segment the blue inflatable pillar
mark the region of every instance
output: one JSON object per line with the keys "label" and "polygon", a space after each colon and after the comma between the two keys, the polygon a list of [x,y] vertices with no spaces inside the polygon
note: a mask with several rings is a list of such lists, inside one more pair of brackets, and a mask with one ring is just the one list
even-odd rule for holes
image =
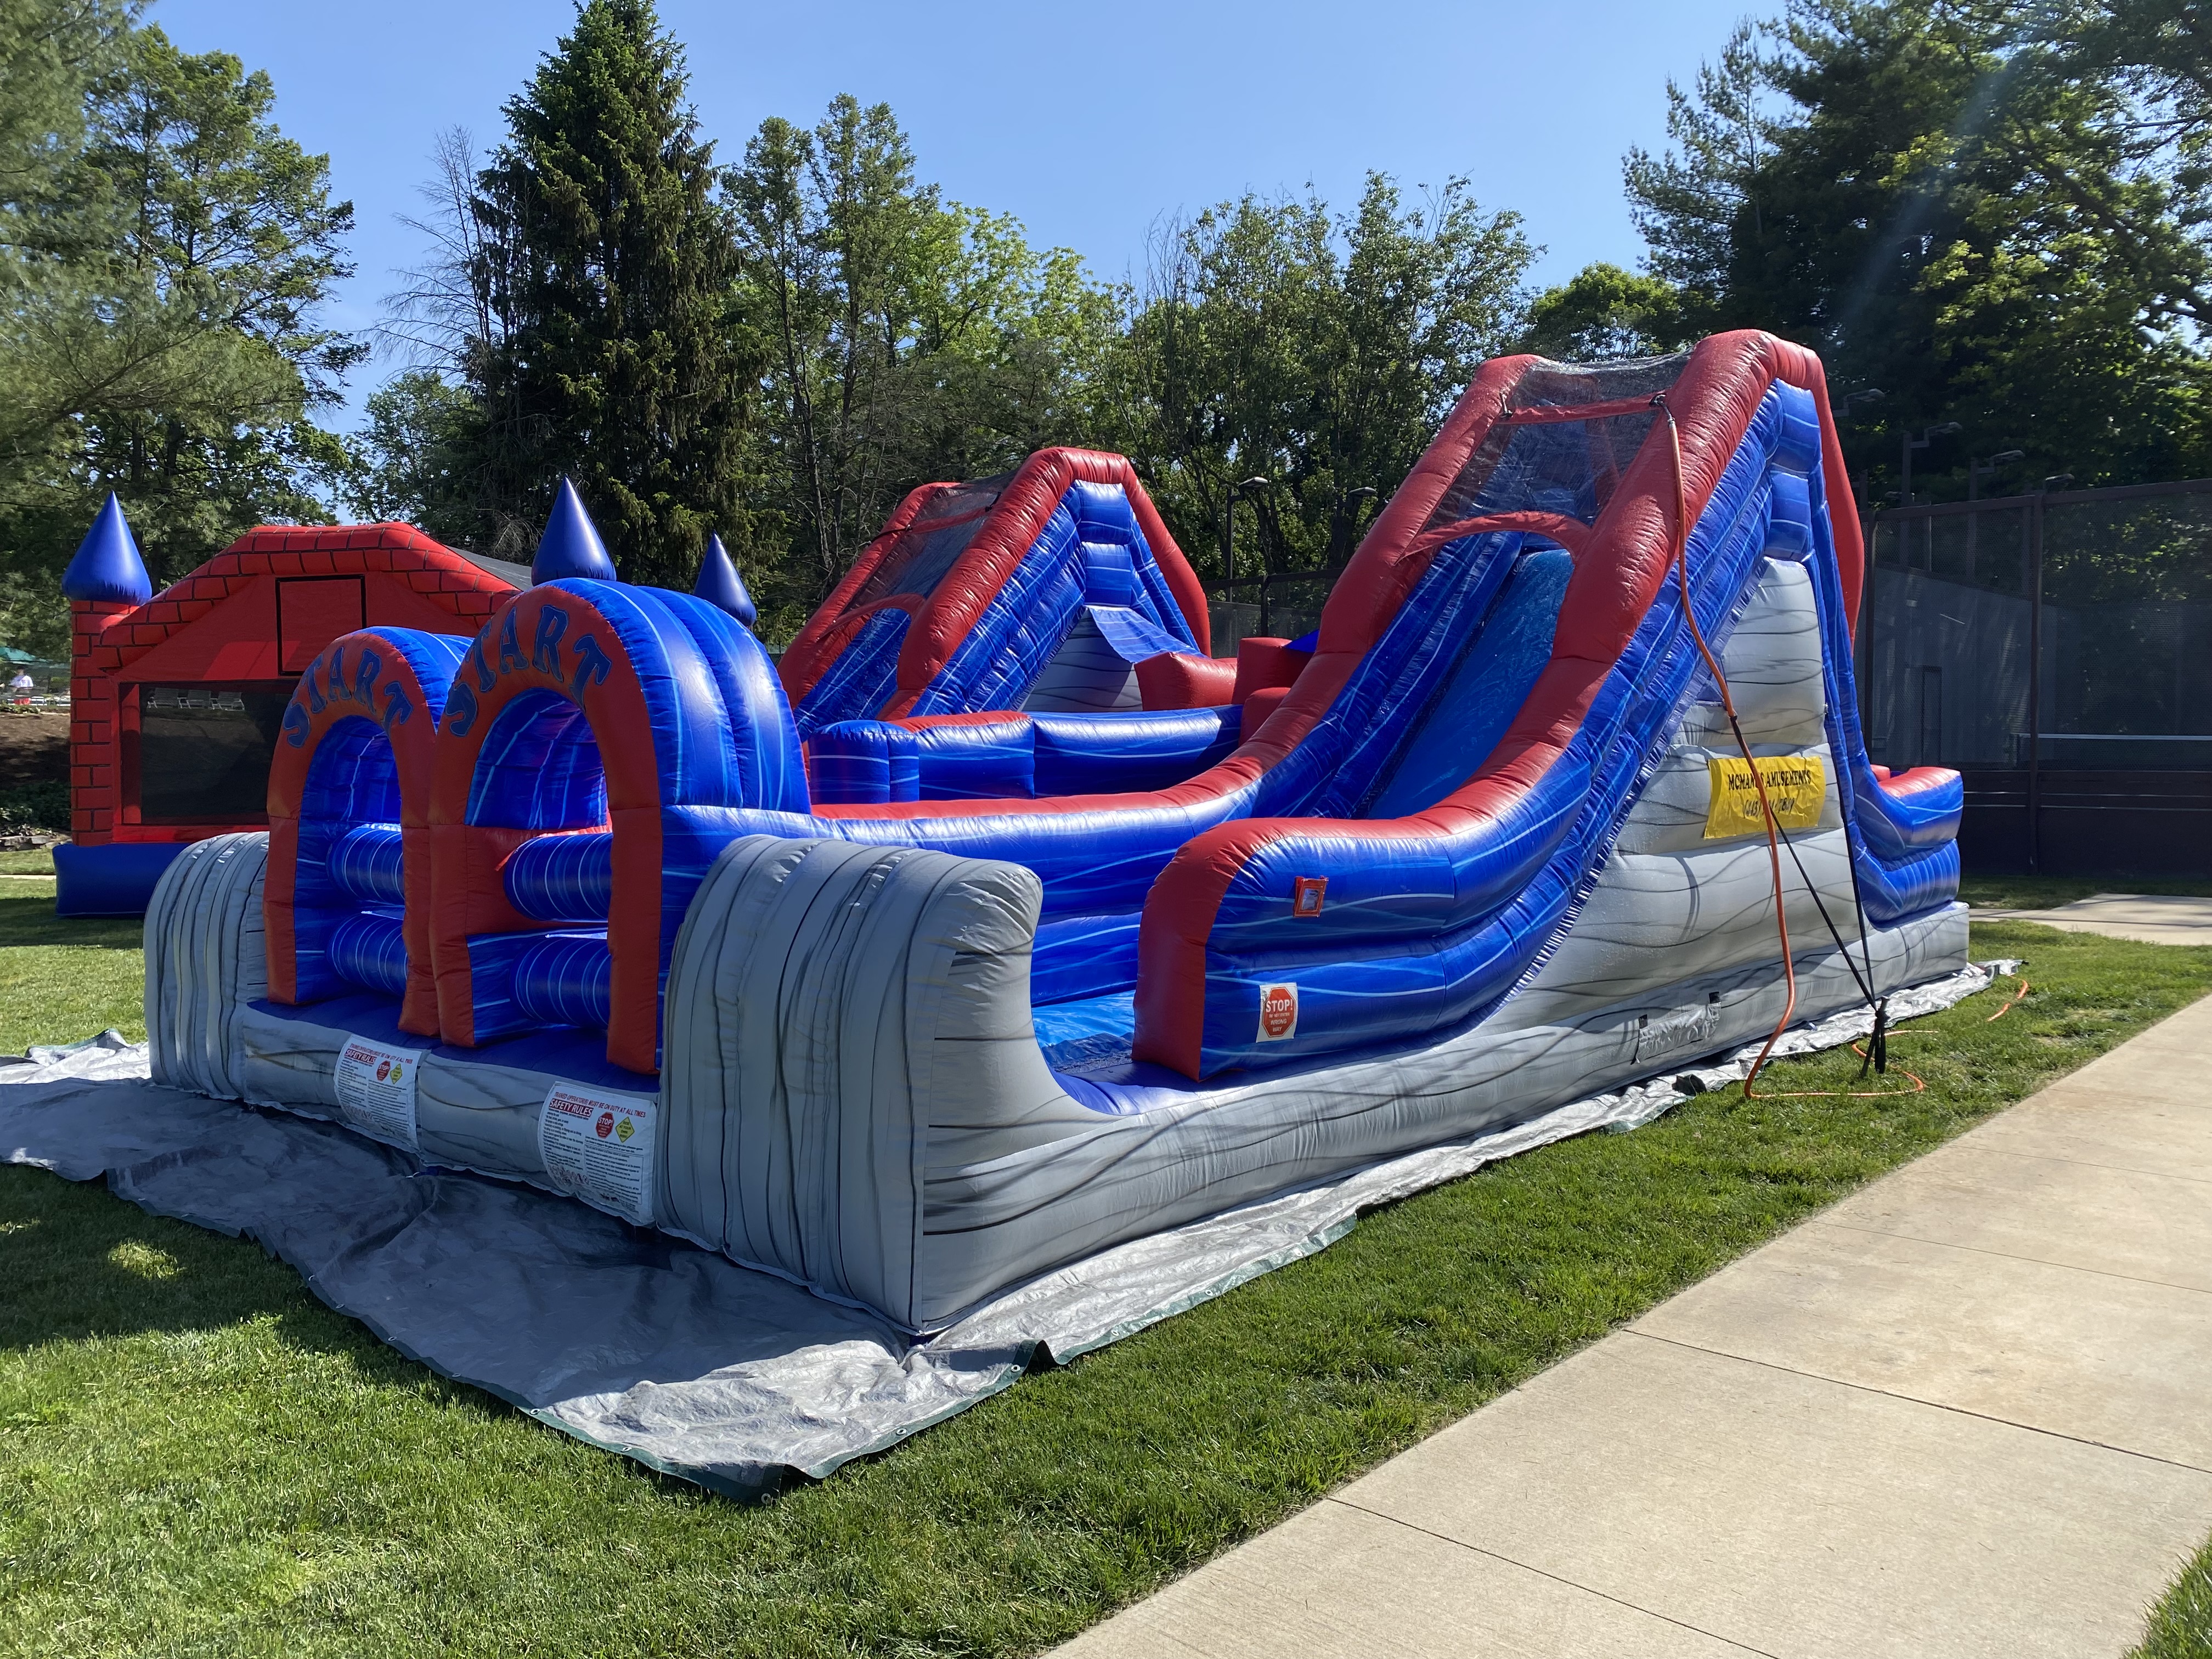
{"label": "blue inflatable pillar", "polygon": [[532,564],[533,585],[570,577],[613,581],[618,579],[614,566],[570,479],[564,475]]}
{"label": "blue inflatable pillar", "polygon": [[757,609],[718,534],[710,534],[694,590],[694,595],[713,604],[750,629],[757,623]]}

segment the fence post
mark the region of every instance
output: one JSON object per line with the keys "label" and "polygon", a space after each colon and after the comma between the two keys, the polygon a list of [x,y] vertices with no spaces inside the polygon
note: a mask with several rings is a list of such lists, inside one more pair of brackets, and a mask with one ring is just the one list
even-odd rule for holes
{"label": "fence post", "polygon": [[2029,747],[2027,787],[2027,867],[2030,873],[2040,873],[2040,675],[2045,556],[2045,491],[2038,490],[2031,499],[2028,510],[2031,560],[2031,602],[2027,720]]}
{"label": "fence post", "polygon": [[1874,730],[1875,702],[1874,677],[1877,670],[1875,646],[1875,592],[1879,514],[1867,511],[1862,517],[1864,562],[1863,568],[1860,617],[1856,636],[1860,659],[1856,679],[1859,697],[1863,744],[1869,739]]}

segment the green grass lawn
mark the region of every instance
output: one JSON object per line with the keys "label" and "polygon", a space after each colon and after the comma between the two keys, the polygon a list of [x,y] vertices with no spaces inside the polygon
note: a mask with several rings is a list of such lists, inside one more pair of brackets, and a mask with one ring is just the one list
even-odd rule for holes
{"label": "green grass lawn", "polygon": [[0,1054],[20,1054],[30,1044],[74,1041],[113,1027],[134,1040],[143,1039],[142,921],[137,918],[65,921],[53,915],[54,883],[0,878]]}
{"label": "green grass lawn", "polygon": [[[2034,994],[1995,1024],[1989,996],[1907,1028],[1894,1052],[1929,1081],[1927,1092],[1870,1100],[1697,1098],[1644,1130],[1556,1144],[1369,1217],[1340,1244],[1060,1370],[1047,1371],[881,1455],[755,1505],[721,1500],[562,1437],[474,1390],[442,1381],[313,1299],[293,1272],[259,1252],[28,1169],[0,1170],[0,1654],[117,1653],[1008,1654],[1044,1647],[1274,1522],[1876,1176],[1930,1147],[2212,988],[2212,954],[1999,923],[1976,927],[1976,954],[2026,956]],[[0,908],[0,963],[47,951],[76,964],[36,1015],[4,996],[6,1046],[78,1037],[115,1024],[136,994],[131,924],[61,924]],[[1856,1061],[1839,1053],[1777,1066],[1776,1090],[1849,1086]]]}
{"label": "green grass lawn", "polygon": [[2130,1659],[2206,1659],[2212,1655],[2212,1541],[2209,1540],[2151,1612],[2145,1638]]}
{"label": "green grass lawn", "polygon": [[1971,906],[2016,908],[2050,908],[2101,893],[2212,896],[2212,883],[2185,878],[2134,876],[2083,878],[2021,875],[1972,877],[1961,880],[1959,896]]}

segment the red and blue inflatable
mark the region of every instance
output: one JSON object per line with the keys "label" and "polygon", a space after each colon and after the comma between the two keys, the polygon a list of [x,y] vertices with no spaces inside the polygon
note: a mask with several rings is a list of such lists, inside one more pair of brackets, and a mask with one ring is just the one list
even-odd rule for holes
{"label": "red and blue inflatable", "polygon": [[[1850,672],[1863,557],[1818,360],[1771,335],[1741,331],[1668,359],[1592,368],[1513,357],[1486,365],[1336,583],[1316,634],[1211,661],[1202,592],[1123,461],[1078,450],[1042,451],[1009,479],[916,490],[775,670],[746,625],[743,586],[710,558],[699,598],[616,582],[574,494],[564,492],[532,574],[466,641],[374,627],[330,641],[300,681],[270,779],[266,989],[236,1017],[236,1091],[313,1110],[346,1103],[349,1045],[421,1078],[399,1143],[422,1158],[577,1191],[544,1102],[616,1090],[645,1164],[617,1208],[925,1330],[1024,1276],[1145,1232],[1652,1075],[1960,965],[1955,774],[1886,775],[1866,761]],[[1772,881],[1784,836],[1801,880]]]}

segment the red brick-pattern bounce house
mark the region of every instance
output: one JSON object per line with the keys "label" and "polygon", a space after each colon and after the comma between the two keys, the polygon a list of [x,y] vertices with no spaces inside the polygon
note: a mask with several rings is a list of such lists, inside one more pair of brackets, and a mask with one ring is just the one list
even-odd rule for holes
{"label": "red brick-pattern bounce house", "polygon": [[264,827],[268,767],[289,699],[301,673],[334,638],[366,626],[387,625],[473,635],[498,606],[532,580],[525,567],[454,551],[403,525],[259,527],[156,595],[116,499],[112,495],[63,578],[72,611],[71,842],[54,849],[60,915],[142,915],[155,884],[183,845],[221,833]]}

